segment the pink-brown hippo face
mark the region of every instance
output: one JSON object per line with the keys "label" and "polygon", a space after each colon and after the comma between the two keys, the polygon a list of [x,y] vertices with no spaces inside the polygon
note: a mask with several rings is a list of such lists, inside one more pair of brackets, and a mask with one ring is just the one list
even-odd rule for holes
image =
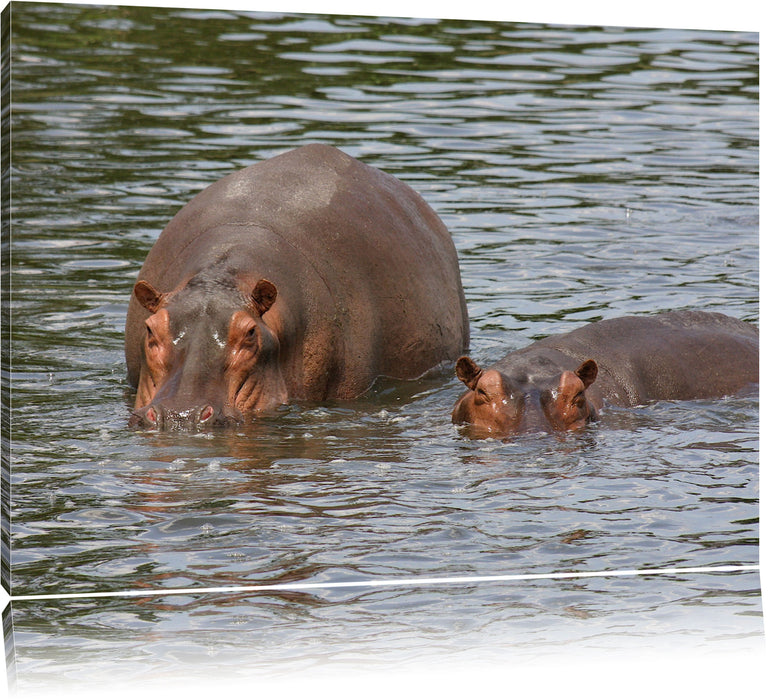
{"label": "pink-brown hippo face", "polygon": [[286,402],[287,396],[283,380],[278,368],[278,338],[265,320],[277,297],[276,287],[265,279],[256,283],[250,296],[240,292],[236,285],[226,285],[212,280],[195,278],[180,290],[162,294],[146,281],[138,281],[134,289],[135,299],[152,314],[146,319],[137,396],[131,425],[163,429],[199,429],[241,422],[249,412],[259,412]]}
{"label": "pink-brown hippo face", "polygon": [[456,363],[456,375],[469,389],[455,404],[452,414],[453,423],[466,426],[470,437],[489,437],[504,438],[517,433],[535,431],[555,431],[578,430],[597,418],[596,408],[586,394],[586,389],[595,381],[598,371],[596,362],[588,359],[574,371],[564,371],[551,379],[541,380],[533,378],[517,381],[496,369],[482,370],[471,358],[463,356]]}

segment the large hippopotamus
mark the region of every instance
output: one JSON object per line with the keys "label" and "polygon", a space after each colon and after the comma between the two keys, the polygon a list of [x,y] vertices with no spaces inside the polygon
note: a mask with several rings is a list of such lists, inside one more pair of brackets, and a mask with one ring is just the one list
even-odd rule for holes
{"label": "large hippopotamus", "polygon": [[647,316],[629,316],[592,323],[564,334],[550,336],[509,354],[484,371],[466,355],[456,362],[456,375],[469,388],[454,405],[452,423],[467,425],[472,437],[504,437],[524,431],[559,431],[580,429],[596,418],[605,401],[613,405],[629,407],[659,400],[715,399],[736,392],[759,381],[759,335],[755,326],[722,314],[696,311],[678,311]]}
{"label": "large hippopotamus", "polygon": [[456,253],[449,231],[428,205],[406,184],[327,145],[307,145],[230,174],[199,193],[174,216],[150,251],[135,284],[126,319],[125,350],[129,383],[138,390],[131,424],[160,428],[202,428],[236,422],[293,400],[351,399],[367,391],[378,376],[412,380],[444,361],[453,362],[468,346],[469,324]]}

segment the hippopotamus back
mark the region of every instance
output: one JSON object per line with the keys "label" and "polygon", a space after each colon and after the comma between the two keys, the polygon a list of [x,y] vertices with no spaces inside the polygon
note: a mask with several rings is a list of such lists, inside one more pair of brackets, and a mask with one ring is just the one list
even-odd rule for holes
{"label": "hippopotamus back", "polygon": [[645,316],[626,316],[588,324],[570,332],[544,338],[533,345],[537,349],[555,349],[578,363],[592,357],[598,365],[597,383],[605,399],[613,405],[634,406],[657,400],[678,400],[714,398],[734,393],[747,384],[758,381],[759,332],[755,326],[724,314],[688,310]]}

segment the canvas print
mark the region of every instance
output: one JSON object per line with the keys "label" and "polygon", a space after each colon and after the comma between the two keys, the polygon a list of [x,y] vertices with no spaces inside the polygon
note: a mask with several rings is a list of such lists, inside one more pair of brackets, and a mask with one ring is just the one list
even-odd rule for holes
{"label": "canvas print", "polygon": [[82,690],[138,683],[276,682],[350,672],[448,671],[472,664],[516,671],[537,663],[707,653],[750,658],[764,647],[759,561],[759,36],[756,31],[585,25],[232,9],[12,2],[3,10],[2,359],[4,633],[9,687],[13,693]]}

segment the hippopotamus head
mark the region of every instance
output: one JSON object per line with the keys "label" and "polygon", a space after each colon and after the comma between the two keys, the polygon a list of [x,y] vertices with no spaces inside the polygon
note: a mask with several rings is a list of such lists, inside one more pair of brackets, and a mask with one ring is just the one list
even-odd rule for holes
{"label": "hippopotamus head", "polygon": [[214,275],[211,271],[193,277],[179,289],[164,294],[142,279],[134,286],[134,297],[151,315],[146,319],[137,396],[131,425],[164,429],[196,429],[240,422],[247,410],[261,410],[286,402],[285,386],[278,367],[278,337],[266,320],[278,294],[274,284],[263,279],[252,285],[240,282],[232,275]]}
{"label": "hippopotamus head", "polygon": [[483,370],[469,357],[458,358],[456,365],[456,375],[469,389],[455,404],[452,414],[453,424],[468,425],[471,433],[476,436],[506,437],[517,432],[577,430],[597,418],[596,409],[585,392],[597,377],[598,369],[595,360],[586,360],[574,371],[563,371],[553,377],[541,378],[523,376],[518,379],[494,368]]}

